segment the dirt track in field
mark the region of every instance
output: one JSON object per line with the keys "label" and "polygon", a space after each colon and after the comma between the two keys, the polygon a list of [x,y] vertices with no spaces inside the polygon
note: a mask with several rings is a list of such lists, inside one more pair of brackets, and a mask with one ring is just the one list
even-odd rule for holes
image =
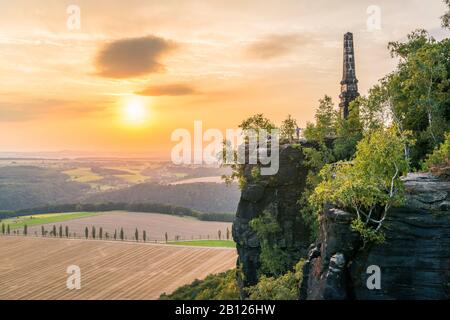
{"label": "dirt track in field", "polygon": [[[32,237],[0,236],[0,299],[59,299],[63,300],[90,299],[156,299],[164,292],[171,292],[180,286],[190,283],[197,278],[201,279],[212,273],[219,273],[235,267],[236,257],[236,249],[216,248],[184,247],[136,243],[129,243],[88,240],[49,239]],[[66,282],[69,276],[66,272],[69,265],[78,265],[81,270],[81,290],[67,290]]]}
{"label": "dirt track in field", "polygon": [[[84,237],[85,227],[89,228],[89,235],[93,226],[95,226],[98,237],[99,228],[103,227],[103,235],[107,232],[112,237],[116,229],[118,233],[122,227],[127,239],[133,239],[137,227],[139,232],[139,237],[142,237],[142,231],[146,230],[148,240],[165,240],[165,231],[172,241],[177,235],[182,239],[191,240],[193,236],[196,239],[200,238],[207,239],[208,234],[212,240],[218,238],[218,230],[221,230],[223,239],[225,239],[227,227],[231,234],[231,223],[202,221],[189,217],[182,217],[153,213],[141,213],[117,211],[113,211],[95,216],[75,219],[59,223],[54,223],[43,225],[47,231],[51,231],[54,225],[59,229],[60,225],[69,227],[69,233],[75,233],[79,237]],[[30,227],[28,233],[32,235],[35,233],[41,234],[41,225]]]}

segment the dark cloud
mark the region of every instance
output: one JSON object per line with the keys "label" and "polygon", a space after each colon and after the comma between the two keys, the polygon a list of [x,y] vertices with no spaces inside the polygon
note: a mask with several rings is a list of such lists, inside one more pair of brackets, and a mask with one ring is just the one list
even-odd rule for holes
{"label": "dark cloud", "polygon": [[273,34],[265,37],[254,42],[248,46],[246,51],[248,56],[253,58],[264,59],[269,59],[278,57],[283,56],[287,54],[292,52],[295,48],[301,45],[304,45],[310,42],[309,38],[303,36],[299,34]]}
{"label": "dark cloud", "polygon": [[198,93],[194,87],[190,85],[186,84],[168,84],[164,85],[149,86],[142,90],[143,91],[136,92],[136,94],[146,96],[177,96],[197,94]]}
{"label": "dark cloud", "polygon": [[146,74],[163,71],[164,67],[160,62],[161,58],[176,47],[175,43],[169,40],[153,36],[146,36],[146,37],[123,39],[112,42],[104,46],[97,55],[95,62],[99,75],[112,78],[124,78],[141,76]]}

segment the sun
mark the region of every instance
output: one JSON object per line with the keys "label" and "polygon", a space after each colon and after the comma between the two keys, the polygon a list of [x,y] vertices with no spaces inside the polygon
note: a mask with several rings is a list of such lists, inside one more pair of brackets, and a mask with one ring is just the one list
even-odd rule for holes
{"label": "sun", "polygon": [[134,125],[141,125],[145,123],[149,120],[149,111],[146,102],[143,98],[137,97],[133,97],[128,99],[124,102],[123,109],[123,114],[124,120],[127,124]]}

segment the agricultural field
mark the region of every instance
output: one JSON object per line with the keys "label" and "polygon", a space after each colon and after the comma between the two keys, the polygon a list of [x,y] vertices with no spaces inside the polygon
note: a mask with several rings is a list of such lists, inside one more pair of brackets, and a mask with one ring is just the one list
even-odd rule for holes
{"label": "agricultural field", "polygon": [[[74,300],[83,299],[92,300],[97,299],[116,300],[114,299],[137,300],[156,299],[163,293],[170,293],[180,286],[190,283],[196,279],[204,279],[208,274],[223,272],[235,267],[236,259],[236,250],[227,248],[209,248],[106,241],[61,239],[9,236],[0,236],[0,300],[24,299],[28,300],[41,299]],[[68,277],[67,268],[72,265],[79,266],[81,273],[81,290],[69,290],[66,285]]]}
{"label": "agricultural field", "polygon": [[95,216],[96,215],[104,214],[106,213],[83,212],[77,212],[73,213],[64,213],[44,214],[24,216],[7,219],[2,220],[1,223],[5,225],[9,225],[12,230],[18,229],[22,229],[26,225],[29,227],[46,224],[55,223],[60,223],[65,222],[69,220]]}
{"label": "agricultural field", "polygon": [[236,247],[236,243],[234,241],[230,240],[193,240],[189,241],[171,241],[167,244],[178,245],[194,246],[209,247],[221,247],[234,248]]}
{"label": "agricultural field", "polygon": [[[232,224],[227,222],[219,222],[201,221],[191,217],[183,217],[154,213],[144,213],[117,211],[113,211],[100,214],[72,219],[58,223],[49,223],[43,224],[45,230],[50,231],[55,225],[58,230],[59,226],[68,227],[71,234],[75,233],[80,237],[84,235],[85,229],[87,226],[90,234],[92,227],[96,227],[97,233],[101,227],[104,234],[108,233],[111,236],[122,228],[126,239],[132,240],[137,227],[139,232],[139,236],[142,237],[142,233],[145,229],[148,240],[156,240],[161,241],[165,240],[166,231],[169,240],[182,240],[205,239],[217,239],[219,230],[221,231],[222,239],[226,239],[227,231],[230,235]],[[28,228],[28,234],[32,235],[41,233],[41,226],[32,226]]]}

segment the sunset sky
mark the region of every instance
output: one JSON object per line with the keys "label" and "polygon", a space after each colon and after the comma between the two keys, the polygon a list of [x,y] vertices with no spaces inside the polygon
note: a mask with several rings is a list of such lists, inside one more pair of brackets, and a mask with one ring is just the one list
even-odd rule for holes
{"label": "sunset sky", "polygon": [[[0,152],[23,151],[53,151],[64,150],[131,153],[140,152],[151,155],[169,156],[174,143],[170,141],[171,132],[179,127],[192,130],[194,120],[202,120],[205,128],[235,128],[243,118],[256,113],[263,113],[278,123],[291,113],[301,126],[312,120],[318,99],[329,93],[337,103],[342,72],[342,35],[349,30],[354,33],[357,75],[362,95],[382,77],[392,70],[396,63],[386,48],[389,41],[404,40],[408,32],[422,27],[439,39],[450,36],[440,26],[440,17],[446,8],[441,0],[316,1],[292,0],[277,1],[229,0],[193,1],[107,0],[34,0],[0,0]],[[366,8],[376,4],[381,10],[381,30],[368,30],[366,23],[369,16]],[[68,5],[77,5],[81,11],[81,29],[71,30],[67,27]]]}

